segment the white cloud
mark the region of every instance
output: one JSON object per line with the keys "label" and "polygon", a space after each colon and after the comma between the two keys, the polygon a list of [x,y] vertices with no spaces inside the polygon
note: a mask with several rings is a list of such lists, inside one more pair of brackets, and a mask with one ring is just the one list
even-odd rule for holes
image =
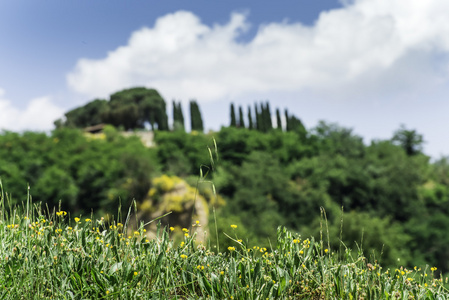
{"label": "white cloud", "polygon": [[[305,90],[335,96],[336,92],[345,97],[349,94],[363,93],[402,92],[407,85],[409,89],[446,83],[448,75],[449,31],[449,2],[434,0],[358,0],[346,1],[343,8],[321,13],[314,26],[308,27],[298,23],[271,23],[260,26],[256,35],[251,41],[245,43],[237,42],[239,36],[249,27],[244,14],[234,13],[226,25],[205,26],[199,18],[190,12],[181,11],[158,18],[153,28],[143,28],[132,33],[128,44],[109,52],[105,58],[97,60],[83,58],[78,61],[75,68],[67,77],[68,84],[75,91],[93,97],[106,97],[113,92],[126,87],[141,85],[157,88],[167,98],[184,99],[194,97],[201,101],[210,101],[234,97],[252,93],[263,93],[281,91],[300,92]],[[436,60],[444,62],[443,66],[436,64]]]}
{"label": "white cloud", "polygon": [[16,131],[28,130],[39,131],[46,131],[54,128],[53,121],[59,118],[63,115],[63,110],[52,103],[50,97],[46,96],[32,99],[24,109],[16,108],[11,101],[5,98],[5,91],[0,88],[0,129]]}
{"label": "white cloud", "polygon": [[449,1],[431,0],[342,0],[343,8],[322,12],[312,27],[290,22],[271,23],[260,25],[253,39],[243,42],[249,23],[245,14],[234,13],[226,24],[207,26],[193,13],[180,11],[159,18],[153,27],[140,29],[132,33],[127,44],[111,51],[102,59],[80,59],[73,70],[67,75],[67,83],[72,90],[93,98],[106,98],[115,91],[134,86],[146,86],[158,89],[166,100],[178,99],[186,101],[192,98],[198,99],[206,116],[207,127],[217,129],[220,125],[228,124],[228,103],[232,101],[246,105],[253,101],[268,99],[277,106],[282,105],[298,116],[310,127],[322,119],[339,122],[344,126],[354,127],[356,132],[368,138],[389,138],[395,129],[402,123],[423,133],[428,142],[426,149],[431,156],[449,152],[449,134],[444,131],[447,121],[447,96],[449,92]]}

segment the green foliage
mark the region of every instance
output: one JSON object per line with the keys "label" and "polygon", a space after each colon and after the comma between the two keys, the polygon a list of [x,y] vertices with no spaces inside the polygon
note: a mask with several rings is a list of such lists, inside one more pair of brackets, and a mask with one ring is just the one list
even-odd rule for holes
{"label": "green foliage", "polygon": [[[211,142],[211,138],[207,135],[196,132],[188,133],[180,131],[175,132],[156,132],[155,137],[155,141],[158,146],[156,150],[160,162],[163,167],[163,171],[173,175],[184,176],[192,174],[198,175],[201,166],[210,166],[210,159],[206,150],[206,146]],[[206,172],[209,167],[204,167]]]}
{"label": "green foliage", "polygon": [[278,126],[276,126],[278,130],[282,131],[282,123],[279,109],[277,107],[276,112],[276,123],[277,121],[276,125]]}
{"label": "green foliage", "polygon": [[417,133],[416,130],[407,130],[403,124],[394,134],[392,141],[397,144],[401,146],[409,156],[417,154],[422,151],[422,144],[424,143],[422,135]]}
{"label": "green foliage", "polygon": [[12,203],[19,203],[26,199],[26,185],[32,186],[30,191],[34,200],[46,203],[51,207],[57,205],[60,201],[66,207],[74,211],[89,211],[93,208],[97,211],[114,211],[120,197],[125,204],[133,198],[142,199],[150,187],[150,175],[157,166],[152,150],[145,148],[138,138],[124,138],[111,128],[107,128],[103,139],[99,139],[94,136],[86,136],[78,130],[65,128],[53,131],[51,136],[39,133],[28,132],[21,134],[5,132],[0,138],[0,155],[1,159],[0,176],[6,189],[12,194]]}
{"label": "green foliage", "polygon": [[204,130],[203,121],[199,107],[196,101],[192,100],[191,102],[190,100],[190,106],[191,126],[191,130],[194,131],[203,132]]}
{"label": "green foliage", "polygon": [[234,105],[232,102],[230,105],[230,120],[231,118],[230,125],[232,127],[237,127],[237,124],[235,110]]}
{"label": "green foliage", "polygon": [[232,223],[226,231],[233,244],[222,251],[197,243],[195,234],[187,228],[182,242],[178,245],[173,242],[174,233],[158,225],[155,237],[150,239],[145,234],[144,223],[137,228],[130,228],[125,221],[102,218],[74,217],[63,210],[46,213],[31,204],[32,209],[26,212],[2,207],[0,229],[1,244],[0,249],[0,296],[4,299],[18,299],[32,295],[33,298],[72,299],[198,299],[202,298],[223,299],[284,299],[288,298],[303,299],[357,299],[364,298],[445,299],[449,296],[442,279],[437,278],[436,269],[412,270],[402,267],[394,269],[383,269],[379,263],[364,257],[362,253],[354,255],[348,250],[341,253],[342,258],[324,245],[322,240],[306,239],[281,227],[276,231],[276,247],[263,247],[246,243],[238,225]]}
{"label": "green foliage", "polygon": [[248,106],[248,129],[252,130],[253,128],[254,130],[254,125],[252,117],[251,108],[252,107]]}
{"label": "green foliage", "polygon": [[182,110],[181,102],[177,103],[174,100],[173,102],[173,130],[180,130],[185,131],[185,125],[184,118]]}
{"label": "green foliage", "polygon": [[159,130],[168,130],[168,120],[166,112],[166,103],[156,90],[152,89],[148,89],[141,87],[119,91],[111,96],[108,109],[105,113],[105,123],[111,124],[117,127],[122,125],[126,129],[145,128],[145,123],[149,123],[153,131],[156,124]]}
{"label": "green foliage", "polygon": [[[248,107],[248,130],[243,125],[243,113],[240,106],[237,120],[234,109],[235,126],[225,127],[213,134],[203,134],[202,118],[196,101],[191,101],[190,108],[193,131],[189,134],[180,129],[184,121],[180,104],[173,103],[174,131],[156,131],[155,136],[156,149],[147,149],[135,138],[124,139],[113,127],[106,127],[103,135],[84,135],[78,131],[65,129],[54,131],[51,136],[34,133],[17,134],[5,131],[0,137],[0,176],[10,192],[7,198],[17,203],[26,198],[26,189],[29,183],[32,198],[55,206],[60,202],[74,211],[94,209],[99,211],[112,209],[119,198],[125,203],[134,198],[139,201],[147,197],[151,187],[151,177],[160,176],[160,172],[185,178],[201,175],[201,181],[206,177],[214,182],[219,198],[223,196],[226,206],[217,205],[218,233],[212,232],[221,249],[236,246],[235,242],[223,237],[230,223],[238,225],[238,234],[247,236],[246,243],[254,243],[267,248],[276,245],[275,227],[281,224],[292,230],[313,234],[318,238],[318,232],[310,229],[319,227],[321,207],[328,212],[329,230],[332,234],[329,242],[333,249],[345,248],[338,238],[341,230],[340,215],[341,208],[345,213],[341,237],[346,247],[363,249],[366,255],[393,266],[399,257],[403,264],[435,265],[443,272],[449,271],[446,233],[449,195],[449,165],[446,158],[432,163],[422,152],[422,136],[402,126],[395,134],[394,140],[374,141],[367,145],[350,129],[331,123],[321,122],[314,128],[307,130],[299,119],[285,111],[286,130],[272,130],[270,107],[268,103],[256,103],[254,117]],[[161,129],[166,128],[165,103],[151,100],[160,106],[148,106],[151,92],[139,88],[120,92],[112,96],[104,110],[104,101],[99,100],[87,107],[72,112],[69,122],[86,125],[110,111],[113,102],[117,120],[124,118],[118,124],[127,128],[143,126],[149,122]],[[278,128],[282,121],[280,111],[276,109]],[[218,156],[211,154],[218,143]],[[150,112],[159,110],[165,112],[156,116]]]}
{"label": "green foliage", "polygon": [[[364,212],[352,211],[339,216],[334,215],[328,224],[323,224],[323,234],[325,241],[329,239],[331,248],[335,250],[350,249],[363,252],[371,262],[377,262],[383,266],[393,268],[399,265],[409,266],[417,262],[412,256],[409,250],[406,246],[410,244],[411,240],[411,236],[407,234],[404,227],[400,223],[392,221],[389,217],[383,218]],[[313,235],[318,239],[320,235],[317,231],[319,221],[316,220],[310,226],[315,229]],[[321,218],[320,222],[325,222]],[[326,226],[329,226],[328,232]]]}
{"label": "green foliage", "polygon": [[164,100],[156,90],[142,87],[135,87],[137,88],[126,89],[118,92],[110,96],[110,100],[95,100],[90,102],[83,106],[70,111],[65,114],[66,119],[64,123],[62,120],[57,120],[55,124],[57,128],[63,127],[82,128],[103,123],[111,124],[117,127],[123,126],[125,130],[133,129],[144,128],[149,124],[154,131],[156,125],[158,130],[168,130],[168,120],[166,112],[166,104]]}
{"label": "green foliage", "polygon": [[242,108],[243,107],[239,106],[239,118],[238,127],[245,128],[245,123],[244,121]]}
{"label": "green foliage", "polygon": [[76,128],[82,128],[99,124],[104,122],[104,114],[108,108],[108,100],[103,100],[97,99],[92,101],[81,107],[74,109],[70,111],[65,114],[66,120],[64,126]]}

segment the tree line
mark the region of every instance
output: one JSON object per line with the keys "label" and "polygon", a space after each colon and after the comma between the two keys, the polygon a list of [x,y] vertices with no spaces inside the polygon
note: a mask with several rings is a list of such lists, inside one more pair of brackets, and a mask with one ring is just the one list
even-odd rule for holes
{"label": "tree line", "polygon": [[[130,130],[150,128],[152,130],[158,130],[165,131],[170,129],[166,109],[166,102],[155,89],[149,89],[142,87],[137,87],[120,91],[111,95],[109,100],[101,99],[96,99],[83,106],[74,109],[67,112],[64,119],[59,119],[54,122],[56,128],[68,127],[69,128],[83,128],[100,124],[109,124],[125,130]],[[195,100],[190,100],[191,129],[202,132],[204,128],[201,113],[198,105]],[[173,128],[177,130],[185,128],[181,104],[173,101]]]}
{"label": "tree line", "polygon": [[[155,89],[148,89],[141,86],[120,91],[111,95],[109,100],[101,99],[96,99],[80,107],[71,110],[65,113],[65,118],[54,121],[56,127],[83,128],[100,124],[109,124],[125,130],[131,130],[149,128],[153,130],[160,130],[165,131],[170,129],[165,101]],[[286,108],[284,114],[284,123],[282,120],[280,110],[276,108],[276,122],[275,127],[272,121],[272,114],[269,102],[261,103],[255,103],[253,116],[250,105],[247,111],[247,123],[245,121],[241,105],[236,113],[233,102],[230,106],[230,127],[254,129],[263,132],[267,132],[275,128],[279,130],[296,131],[305,134],[306,130],[300,119],[290,114]],[[191,100],[189,104],[190,112],[190,127],[192,131],[204,132],[203,120],[199,106],[196,100]],[[172,130],[186,130],[184,115],[181,102],[172,101],[173,117]]]}

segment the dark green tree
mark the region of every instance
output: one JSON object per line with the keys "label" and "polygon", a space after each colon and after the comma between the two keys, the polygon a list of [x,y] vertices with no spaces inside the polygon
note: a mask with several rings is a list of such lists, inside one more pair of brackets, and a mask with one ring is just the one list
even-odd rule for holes
{"label": "dark green tree", "polygon": [[258,105],[256,102],[255,107],[255,114],[256,126],[255,126],[258,131],[262,131],[263,125],[262,127],[262,122],[261,113],[259,111]]}
{"label": "dark green tree", "polygon": [[104,112],[108,109],[108,100],[103,100],[97,99],[92,101],[81,107],[76,108],[66,113],[65,115],[66,121],[59,120],[55,121],[56,127],[63,127],[61,126],[76,128],[82,128],[99,124],[104,122],[103,117]]}
{"label": "dark green tree", "polygon": [[230,125],[232,127],[237,127],[237,124],[235,110],[234,105],[232,102],[230,105],[230,120],[231,118]]}
{"label": "dark green tree", "polygon": [[265,114],[264,118],[265,128],[265,132],[267,132],[273,129],[272,121],[271,116],[271,111],[270,106],[268,100],[265,105]]}
{"label": "dark green tree", "polygon": [[193,131],[196,131],[203,132],[204,128],[203,127],[203,122],[200,110],[199,111],[199,107],[196,101],[191,99],[190,104],[191,126],[191,130]]}
{"label": "dark green tree", "polygon": [[239,108],[239,120],[238,127],[243,128],[245,128],[245,125],[243,115],[242,107],[240,105]]}
{"label": "dark green tree", "polygon": [[290,121],[289,114],[287,109],[285,109],[284,114],[285,114],[286,126],[286,130],[287,132],[291,131]]}
{"label": "dark green tree", "polygon": [[249,127],[247,127],[251,130],[254,129],[253,119],[252,118],[251,108],[252,107],[248,106],[248,117]]}
{"label": "dark green tree", "polygon": [[107,123],[116,126],[123,126],[126,130],[140,128],[145,128],[145,124],[149,124],[154,131],[156,124],[158,130],[168,130],[168,119],[166,111],[166,104],[164,100],[156,90],[142,87],[138,87],[136,88],[126,89],[111,95],[108,108],[103,114],[102,119]]}
{"label": "dark green tree", "polygon": [[173,130],[180,130],[185,131],[184,118],[182,110],[181,102],[177,103],[174,100],[173,103]]}
{"label": "dark green tree", "polygon": [[282,123],[279,109],[277,107],[276,112],[277,128],[278,130],[282,131]]}
{"label": "dark green tree", "polygon": [[422,135],[417,133],[416,130],[407,130],[404,125],[401,125],[400,129],[396,130],[392,139],[393,143],[401,146],[406,152],[409,156],[417,154],[422,151],[422,146],[424,142]]}

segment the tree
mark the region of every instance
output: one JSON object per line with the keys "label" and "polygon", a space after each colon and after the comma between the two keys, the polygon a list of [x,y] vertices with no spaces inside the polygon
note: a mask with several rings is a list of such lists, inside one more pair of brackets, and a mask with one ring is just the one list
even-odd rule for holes
{"label": "tree", "polygon": [[265,128],[265,132],[267,132],[273,129],[273,127],[271,117],[271,112],[269,102],[267,101],[265,105],[265,114],[264,118]]}
{"label": "tree", "polygon": [[166,104],[164,100],[156,90],[142,87],[135,87],[137,88],[126,89],[111,95],[108,108],[103,114],[102,119],[107,123],[116,126],[124,126],[126,130],[140,128],[145,128],[145,124],[149,124],[154,131],[156,124],[158,130],[168,130],[168,119],[166,111]]}
{"label": "tree", "polygon": [[395,132],[391,142],[401,146],[406,152],[408,156],[411,156],[420,153],[422,150],[422,146],[424,142],[422,135],[417,133],[416,130],[407,130],[403,124],[400,128]]}
{"label": "tree", "polygon": [[284,114],[285,114],[286,126],[286,130],[287,132],[291,131],[290,122],[289,113],[288,115],[288,111],[286,108]]}
{"label": "tree", "polygon": [[259,112],[257,102],[255,105],[255,114],[256,122],[256,126],[255,126],[258,131],[262,131],[263,125],[262,127],[262,122],[261,113]]}
{"label": "tree", "polygon": [[276,112],[277,128],[278,130],[282,131],[282,125],[280,113],[279,109],[277,107]]}
{"label": "tree", "polygon": [[198,131],[203,132],[204,128],[203,127],[203,122],[200,110],[199,111],[199,107],[196,101],[191,99],[190,104],[191,126],[191,130],[194,131]]}
{"label": "tree", "polygon": [[242,108],[243,107],[239,106],[239,122],[238,126],[242,128],[246,128],[245,127],[243,116],[243,113]]}
{"label": "tree", "polygon": [[96,99],[92,101],[81,107],[76,108],[70,111],[65,114],[66,119],[64,123],[62,120],[57,120],[54,124],[58,127],[66,126],[67,127],[82,128],[99,124],[104,122],[103,117],[104,112],[107,110],[108,104],[107,100]]}
{"label": "tree", "polygon": [[254,128],[254,126],[251,112],[251,108],[252,107],[248,106],[248,117],[249,127],[248,127],[250,130]]}
{"label": "tree", "polygon": [[237,123],[236,118],[234,105],[235,104],[231,103],[230,108],[230,116],[231,120],[230,125],[232,127],[237,127]]}
{"label": "tree", "polygon": [[183,113],[182,111],[181,102],[177,103],[174,100],[173,103],[173,130],[185,130],[184,119]]}

